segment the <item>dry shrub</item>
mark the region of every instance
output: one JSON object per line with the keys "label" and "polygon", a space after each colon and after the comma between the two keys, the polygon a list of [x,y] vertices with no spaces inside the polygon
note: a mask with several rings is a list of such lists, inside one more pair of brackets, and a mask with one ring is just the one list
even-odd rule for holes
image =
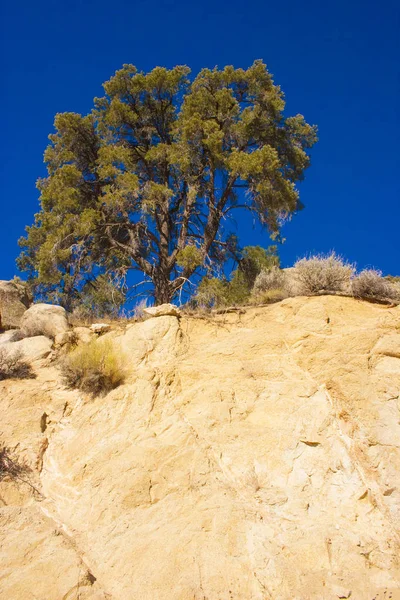
{"label": "dry shrub", "polygon": [[351,288],[354,296],[360,298],[368,298],[380,301],[400,301],[400,290],[392,283],[382,277],[382,272],[372,269],[366,269],[353,279]]}
{"label": "dry shrub", "polygon": [[13,480],[20,479],[25,475],[30,472],[30,468],[24,463],[19,462],[19,461],[13,457],[8,447],[0,446],[0,481],[8,477]]}
{"label": "dry shrub", "polygon": [[299,293],[310,295],[320,292],[343,292],[347,291],[350,285],[350,281],[355,272],[355,268],[352,264],[345,262],[343,258],[333,252],[328,255],[317,255],[304,258],[299,260],[295,263],[293,272],[299,284]]}
{"label": "dry shrub", "polygon": [[265,269],[260,272],[256,277],[252,292],[254,294],[260,294],[258,293],[274,290],[285,290],[287,283],[287,278],[285,274],[282,270],[277,267],[273,267],[270,269]]}
{"label": "dry shrub", "polygon": [[285,289],[281,289],[277,288],[278,289],[273,289],[264,291],[257,294],[253,294],[250,301],[252,305],[256,305],[269,304],[283,300],[289,297],[288,293]]}
{"label": "dry shrub", "polygon": [[280,301],[286,298],[290,295],[288,291],[288,280],[286,275],[282,270],[277,267],[273,267],[268,269],[263,269],[256,277],[251,294],[250,303],[255,305],[260,304],[267,304]]}
{"label": "dry shrub", "polygon": [[9,379],[31,379],[35,377],[34,373],[30,364],[25,361],[21,351],[9,351],[6,349],[0,347],[0,380]]}
{"label": "dry shrub", "polygon": [[138,321],[142,320],[145,316],[144,309],[147,308],[147,298],[143,298],[141,301],[136,304],[133,310],[131,319],[132,318]]}
{"label": "dry shrub", "polygon": [[126,375],[126,368],[121,354],[117,352],[111,340],[106,339],[102,340],[94,340],[83,346],[79,346],[71,352],[69,354],[62,363],[61,368],[65,383],[68,387],[80,389],[93,395],[105,394],[119,386],[125,381]]}

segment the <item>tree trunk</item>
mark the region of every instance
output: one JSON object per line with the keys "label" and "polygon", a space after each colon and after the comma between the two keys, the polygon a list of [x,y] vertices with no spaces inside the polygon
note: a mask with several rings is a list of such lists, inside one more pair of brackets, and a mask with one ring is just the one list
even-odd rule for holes
{"label": "tree trunk", "polygon": [[154,288],[155,306],[160,305],[166,303],[170,303],[174,294],[169,277],[165,272],[159,271],[153,276]]}

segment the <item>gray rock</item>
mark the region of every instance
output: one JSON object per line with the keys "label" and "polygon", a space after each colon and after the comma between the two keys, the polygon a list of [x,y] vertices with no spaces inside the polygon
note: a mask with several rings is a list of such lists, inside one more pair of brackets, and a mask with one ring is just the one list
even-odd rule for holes
{"label": "gray rock", "polygon": [[0,345],[2,345],[6,343],[17,341],[23,337],[23,336],[19,337],[20,335],[20,331],[18,330],[12,329],[0,334]]}
{"label": "gray rock", "polygon": [[0,280],[0,326],[4,329],[11,329],[19,327],[23,315],[29,307],[31,303],[31,299],[25,285],[14,281],[10,281]]}
{"label": "gray rock", "polygon": [[21,321],[21,330],[26,337],[31,337],[43,335],[49,338],[54,339],[59,334],[69,331],[69,327],[66,310],[60,306],[41,303],[33,305],[25,312]]}
{"label": "gray rock", "polygon": [[1,345],[8,353],[12,354],[16,353],[21,354],[22,357],[30,361],[39,360],[47,357],[50,353],[52,349],[52,341],[48,338],[44,336],[36,336],[34,337],[26,338],[16,342],[7,342]]}

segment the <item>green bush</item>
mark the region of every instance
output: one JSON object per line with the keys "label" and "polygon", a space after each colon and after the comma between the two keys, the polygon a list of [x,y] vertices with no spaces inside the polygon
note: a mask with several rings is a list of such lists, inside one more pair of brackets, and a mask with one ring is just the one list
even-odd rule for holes
{"label": "green bush", "polygon": [[204,277],[200,283],[196,296],[192,299],[192,303],[198,306],[203,306],[208,308],[232,305],[244,305],[249,303],[253,286],[256,279],[262,270],[277,269],[279,266],[279,259],[276,246],[270,246],[266,249],[259,246],[248,246],[243,249],[241,258],[237,268],[232,272],[230,280],[215,278]]}
{"label": "green bush", "polygon": [[293,273],[299,285],[299,294],[311,295],[320,292],[342,292],[349,291],[351,279],[355,272],[355,268],[352,264],[345,262],[343,258],[333,252],[327,255],[316,255],[300,259],[295,263]]}
{"label": "green bush", "polygon": [[257,277],[261,271],[279,267],[280,263],[279,257],[277,254],[277,246],[270,246],[266,249],[260,246],[246,246],[243,250],[241,259],[239,262],[238,270],[243,273],[244,278],[248,286],[249,293],[254,284]]}
{"label": "green bush", "polygon": [[111,340],[106,339],[102,340],[94,340],[83,346],[79,346],[68,354],[62,363],[61,368],[65,383],[68,387],[80,389],[93,395],[105,394],[122,384],[126,378],[126,371],[124,360],[115,348]]}
{"label": "green bush", "polygon": [[192,245],[188,245],[178,252],[177,259],[177,264],[183,268],[189,270],[194,269],[199,266],[203,263],[203,256],[200,250],[196,246]]}
{"label": "green bush", "polygon": [[228,301],[228,282],[224,280],[215,277],[213,278],[204,277],[198,287],[197,293],[193,300],[195,301],[196,305],[208,308],[226,305]]}

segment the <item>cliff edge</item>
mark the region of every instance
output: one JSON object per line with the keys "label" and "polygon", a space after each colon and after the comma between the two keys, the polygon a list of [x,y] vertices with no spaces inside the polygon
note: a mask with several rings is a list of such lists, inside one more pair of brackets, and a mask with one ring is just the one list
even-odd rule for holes
{"label": "cliff edge", "polygon": [[293,600],[350,598],[368,600],[400,597],[400,307],[386,307],[343,297],[293,297],[271,306],[207,318],[161,316],[106,332],[130,364],[128,381],[104,397],[93,398],[64,388],[57,364],[47,359],[34,362],[37,379],[0,381],[0,439],[30,470],[28,475],[0,481],[0,600]]}

